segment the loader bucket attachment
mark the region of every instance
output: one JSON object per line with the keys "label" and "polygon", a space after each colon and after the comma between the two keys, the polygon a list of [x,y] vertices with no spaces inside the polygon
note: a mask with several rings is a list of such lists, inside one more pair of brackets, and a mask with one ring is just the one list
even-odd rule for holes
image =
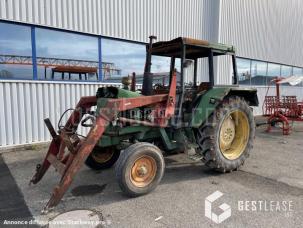
{"label": "loader bucket attachment", "polygon": [[[97,143],[102,136],[108,124],[116,118],[118,112],[128,110],[139,107],[158,104],[166,105],[167,112],[162,116],[158,116],[152,124],[152,122],[146,123],[142,120],[142,124],[145,124],[158,127],[166,125],[168,120],[174,111],[175,93],[175,89],[168,94],[149,96],[144,96],[131,98],[109,99],[96,115],[95,121],[88,134],[85,139],[80,139],[76,133],[77,128],[82,118],[82,116],[88,112],[92,106],[96,105],[97,99],[96,97],[82,97],[78,104],[68,120],[64,128],[60,129],[57,134],[48,118],[44,121],[49,130],[53,138],[45,158],[42,164],[37,165],[36,173],[31,180],[30,183],[37,184],[42,178],[50,166],[50,165],[54,166],[61,176],[61,179],[59,183],[54,189],[50,199],[42,212],[47,213],[48,210],[56,206],[60,201],[72,182],[74,177]],[[65,152],[67,147],[68,153]]]}
{"label": "loader bucket attachment", "polygon": [[[44,209],[45,213],[49,209],[57,205],[70,185],[75,175],[81,167],[83,163],[88,156],[103,133],[109,120],[100,116],[96,118],[96,122],[89,132],[86,138],[82,141],[76,134],[77,127],[81,120],[83,114],[87,113],[92,106],[96,105],[96,97],[82,97],[63,129],[59,130],[59,134],[56,133],[49,119],[45,119],[45,123],[53,138],[45,158],[42,165],[37,165],[36,173],[31,180],[30,183],[36,184],[40,181],[50,166],[52,164],[62,176],[59,184],[54,189],[51,197]],[[67,146],[68,153],[64,150]]]}
{"label": "loader bucket attachment", "polygon": [[[62,177],[59,184],[54,188],[50,199],[44,208],[42,212],[47,213],[48,210],[56,206],[60,201],[72,182],[74,177],[81,167],[95,146],[102,136],[108,124],[114,120],[130,122],[134,119],[117,118],[119,112],[129,110],[140,107],[149,106],[154,108],[153,112],[155,113],[153,121],[149,122],[145,121],[139,121],[139,123],[147,126],[162,127],[166,127],[170,118],[173,114],[175,109],[176,91],[176,73],[174,72],[172,76],[172,82],[168,94],[113,99],[109,98],[103,98],[105,102],[94,116],[94,121],[88,134],[84,139],[80,139],[76,132],[79,124],[84,114],[90,113],[91,107],[97,105],[97,97],[94,96],[82,97],[63,128],[59,129],[57,134],[49,119],[44,119],[45,123],[53,138],[51,142],[47,153],[42,164],[38,164],[36,168],[36,172],[29,183],[37,184],[43,177],[52,164]],[[163,107],[165,111],[163,112]]]}

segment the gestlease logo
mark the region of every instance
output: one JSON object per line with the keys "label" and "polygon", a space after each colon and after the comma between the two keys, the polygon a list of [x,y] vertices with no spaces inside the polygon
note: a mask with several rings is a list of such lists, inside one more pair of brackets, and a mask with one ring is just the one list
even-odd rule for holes
{"label": "gestlease logo", "polygon": [[219,191],[215,191],[215,192],[208,196],[205,200],[205,216],[212,220],[214,222],[218,224],[224,221],[231,216],[231,206],[225,203],[222,204],[218,207],[223,211],[222,213],[218,215],[213,212],[212,211],[212,203],[218,199],[222,196],[223,196],[223,193]]}

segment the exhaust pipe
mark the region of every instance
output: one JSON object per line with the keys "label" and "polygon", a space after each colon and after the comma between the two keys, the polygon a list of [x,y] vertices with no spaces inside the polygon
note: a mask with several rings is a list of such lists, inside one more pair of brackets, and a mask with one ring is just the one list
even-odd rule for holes
{"label": "exhaust pipe", "polygon": [[153,80],[151,72],[151,64],[152,48],[153,40],[157,39],[157,37],[155,36],[149,36],[149,43],[146,58],[144,73],[142,89],[142,95],[143,95],[147,96],[152,95],[152,88]]}

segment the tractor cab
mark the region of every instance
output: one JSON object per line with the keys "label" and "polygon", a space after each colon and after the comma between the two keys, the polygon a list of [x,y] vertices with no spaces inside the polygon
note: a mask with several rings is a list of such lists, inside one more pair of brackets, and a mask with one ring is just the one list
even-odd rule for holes
{"label": "tractor cab", "polygon": [[194,87],[198,87],[197,80],[197,76],[198,60],[204,58],[208,58],[209,78],[209,84],[208,82],[210,88],[214,86],[214,57],[219,56],[226,55],[230,55],[232,59],[233,67],[233,84],[237,84],[237,71],[235,54],[235,50],[234,46],[219,44],[211,43],[207,41],[188,38],[179,37],[170,41],[159,42],[147,45],[147,55],[151,55],[169,57],[171,58],[171,71],[174,70],[175,66],[176,59],[180,59],[182,64],[181,65],[180,73],[181,89],[184,89],[185,81],[184,72],[185,74],[185,68],[188,68],[194,62],[193,71],[193,81],[190,82]]}
{"label": "tractor cab", "polygon": [[[235,46],[211,43],[207,41],[181,37],[168,41],[159,42],[153,43],[154,36],[151,36],[149,44],[147,46],[147,52],[142,94],[147,95],[167,93],[170,87],[172,77],[175,71],[177,60],[181,62],[180,69],[176,91],[176,102],[175,125],[179,125],[180,123],[192,118],[193,111],[199,104],[202,96],[215,87],[214,64],[214,57],[227,55],[231,57],[233,69],[233,86],[224,86],[216,90],[219,93],[225,93],[223,97],[233,90],[239,90],[236,85],[238,84],[235,50]],[[152,79],[151,68],[153,57],[154,56],[170,57],[170,76],[169,85],[153,85]],[[198,61],[204,58],[208,60],[208,82],[198,83]],[[235,93],[240,93],[247,98],[251,97],[251,104],[257,104],[256,90],[252,94],[239,91]],[[201,125],[201,120],[197,122]]]}

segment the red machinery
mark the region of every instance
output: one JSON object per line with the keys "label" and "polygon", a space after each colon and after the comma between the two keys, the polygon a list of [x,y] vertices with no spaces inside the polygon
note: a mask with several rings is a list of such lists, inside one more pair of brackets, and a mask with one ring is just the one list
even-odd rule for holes
{"label": "red machinery", "polygon": [[284,135],[289,135],[291,130],[290,121],[303,121],[303,102],[298,102],[296,96],[280,96],[280,84],[284,84],[287,83],[293,86],[298,84],[303,81],[303,76],[292,76],[287,78],[276,78],[272,80],[276,86],[276,96],[267,96],[269,90],[269,86],[268,88],[263,105],[263,116],[268,116],[268,122],[267,120],[268,125],[267,132],[270,132],[273,126],[277,123],[282,123],[282,129]]}

